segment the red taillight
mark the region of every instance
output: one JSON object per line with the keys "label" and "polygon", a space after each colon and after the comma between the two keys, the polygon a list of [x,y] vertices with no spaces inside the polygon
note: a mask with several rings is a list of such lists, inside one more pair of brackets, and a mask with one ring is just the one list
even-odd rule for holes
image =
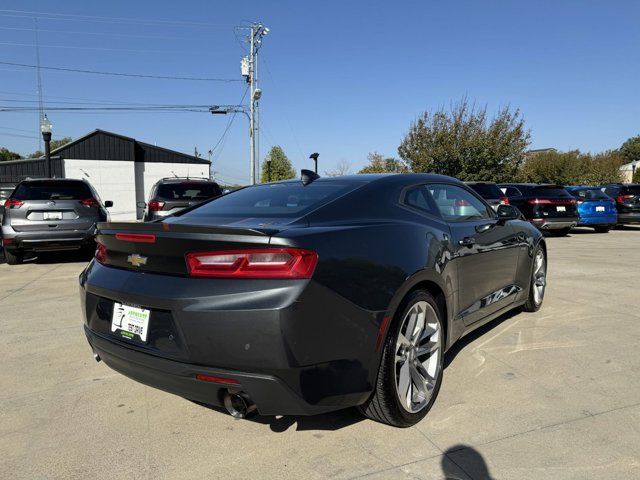
{"label": "red taillight", "polygon": [[203,374],[195,374],[195,378],[199,380],[208,382],[224,384],[234,385],[238,385],[241,383],[234,379],[229,378]]}
{"label": "red taillight", "polygon": [[140,234],[120,233],[116,233],[115,236],[116,240],[127,241],[137,243],[155,243],[156,239],[156,236],[152,234]]}
{"label": "red taillight", "polygon": [[470,206],[471,204],[467,200],[463,199],[456,199],[454,203],[455,206],[457,207]]}
{"label": "red taillight", "polygon": [[6,208],[14,208],[22,206],[24,202],[20,200],[13,198],[9,198],[5,201],[4,206]]}
{"label": "red taillight", "polygon": [[3,246],[9,245],[9,244],[13,243],[14,239],[10,238],[3,238],[1,242]]}
{"label": "red taillight", "polygon": [[97,243],[95,254],[95,257],[96,261],[102,264],[106,264],[107,260],[107,250],[106,246],[100,243]]}
{"label": "red taillight", "polygon": [[226,278],[252,278],[289,279],[293,278],[302,279],[311,277],[317,264],[318,255],[312,251],[294,248],[265,248],[228,251],[194,252],[185,254],[189,275],[199,277]]}
{"label": "red taillight", "polygon": [[508,205],[510,204],[509,199],[508,197],[502,197],[499,199],[499,203],[504,205]]}
{"label": "red taillight", "polygon": [[160,211],[164,208],[165,202],[164,202],[153,200],[148,203],[149,212],[150,211]]}
{"label": "red taillight", "polygon": [[90,198],[84,199],[80,201],[81,204],[88,207],[98,207],[99,205],[98,201],[94,198],[92,197]]}
{"label": "red taillight", "polygon": [[627,194],[625,195],[618,195],[616,198],[616,202],[621,204],[625,202],[623,201],[630,199],[634,197],[635,196],[631,194]]}

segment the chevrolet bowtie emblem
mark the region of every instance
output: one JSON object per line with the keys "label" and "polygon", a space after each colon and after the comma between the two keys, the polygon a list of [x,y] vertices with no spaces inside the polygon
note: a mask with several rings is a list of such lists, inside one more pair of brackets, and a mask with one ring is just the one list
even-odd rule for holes
{"label": "chevrolet bowtie emblem", "polygon": [[127,261],[133,265],[133,266],[138,267],[142,265],[146,265],[147,261],[147,257],[142,256],[138,254],[132,254],[127,257]]}

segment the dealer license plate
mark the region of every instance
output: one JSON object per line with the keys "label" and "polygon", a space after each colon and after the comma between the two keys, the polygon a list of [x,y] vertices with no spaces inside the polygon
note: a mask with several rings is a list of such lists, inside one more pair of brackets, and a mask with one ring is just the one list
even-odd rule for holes
{"label": "dealer license plate", "polygon": [[111,331],[116,332],[122,337],[131,340],[138,340],[146,343],[147,339],[150,314],[151,312],[148,310],[119,303],[115,302],[112,317]]}
{"label": "dealer license plate", "polygon": [[603,212],[605,211],[605,207],[603,206],[596,206],[596,212]]}
{"label": "dealer license plate", "polygon": [[564,206],[557,206],[557,211],[560,212],[566,212],[566,207]]}
{"label": "dealer license plate", "polygon": [[53,211],[49,212],[43,212],[43,219],[46,220],[62,220],[63,216],[62,212],[58,211]]}

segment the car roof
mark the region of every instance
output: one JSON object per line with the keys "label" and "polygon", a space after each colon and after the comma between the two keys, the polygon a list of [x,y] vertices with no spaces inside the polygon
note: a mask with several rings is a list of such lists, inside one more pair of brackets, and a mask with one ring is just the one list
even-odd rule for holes
{"label": "car roof", "polygon": [[[341,176],[327,177],[319,177],[311,183],[340,182],[344,182],[368,184],[376,183],[377,184],[393,184],[429,182],[446,182],[464,185],[463,182],[453,177],[430,173],[390,173],[386,174],[357,174]],[[291,179],[274,182],[269,182],[272,184],[290,184],[300,183],[300,178]]]}
{"label": "car roof", "polygon": [[215,180],[203,178],[175,177],[170,177],[161,179],[156,183],[181,183],[188,182],[199,183],[197,182],[206,183],[216,183]]}
{"label": "car roof", "polygon": [[463,183],[469,185],[484,184],[497,185],[496,182],[488,181],[468,181]]}

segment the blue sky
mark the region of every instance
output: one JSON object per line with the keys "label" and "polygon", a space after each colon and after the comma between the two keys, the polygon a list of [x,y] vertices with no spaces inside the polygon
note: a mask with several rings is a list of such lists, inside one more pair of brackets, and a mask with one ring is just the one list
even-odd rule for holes
{"label": "blue sky", "polygon": [[[261,158],[274,143],[282,146],[297,169],[311,166],[310,152],[320,152],[320,171],[332,169],[339,160],[346,160],[354,171],[364,165],[369,151],[394,155],[411,122],[420,112],[446,106],[464,96],[488,106],[490,113],[507,104],[521,109],[532,136],[532,148],[551,147],[592,151],[616,148],[629,137],[640,133],[640,2],[628,1],[386,1],[242,1],[39,1],[3,1],[0,13],[0,62],[35,64],[33,19],[23,11],[107,17],[102,19],[79,17],[39,18],[42,66],[164,75],[239,78],[239,62],[243,52],[242,42],[234,34],[234,26],[257,20],[271,28],[261,51],[262,123]],[[241,82],[219,83],[124,78],[46,71],[42,72],[45,102],[84,102],[88,101],[190,104],[231,104],[239,102],[246,86]],[[49,116],[54,125],[54,136],[78,137],[98,127],[189,153],[196,147],[205,153],[220,140],[229,118],[201,113],[75,113],[52,112]],[[214,169],[224,182],[246,182],[248,178],[247,120],[239,115],[214,155]],[[0,64],[0,105],[36,105],[36,74],[33,69]],[[26,154],[38,147],[37,132],[37,113],[0,113],[0,144]]]}

